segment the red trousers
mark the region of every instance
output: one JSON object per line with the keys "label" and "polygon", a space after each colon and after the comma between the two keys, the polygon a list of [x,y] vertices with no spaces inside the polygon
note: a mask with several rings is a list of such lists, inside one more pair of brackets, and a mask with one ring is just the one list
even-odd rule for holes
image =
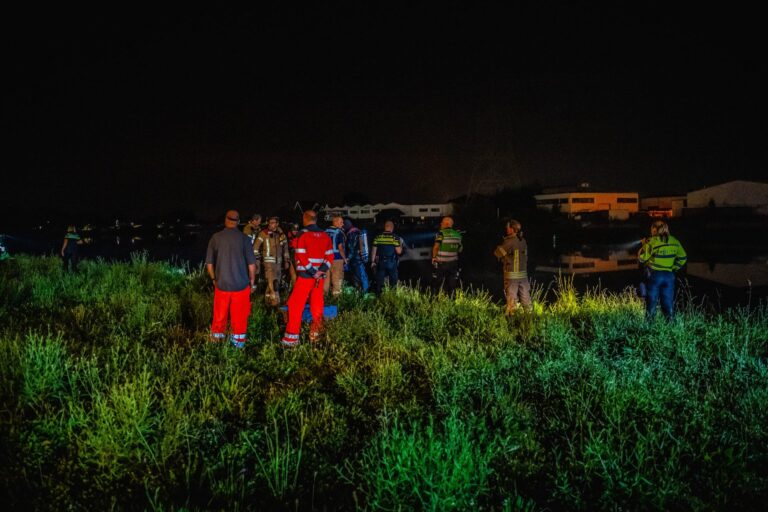
{"label": "red trousers", "polygon": [[244,339],[247,329],[247,321],[251,310],[250,293],[250,288],[235,292],[223,291],[217,288],[215,290],[213,308],[213,319],[211,329],[212,335],[216,338],[224,338],[227,327],[227,321],[230,321],[233,338]]}
{"label": "red trousers", "polygon": [[324,279],[319,279],[298,277],[291,294],[287,302],[288,314],[288,318],[285,335],[283,339],[284,343],[289,344],[298,343],[303,312],[308,298],[310,302],[310,309],[313,319],[310,331],[312,333],[318,333],[322,327],[324,310]]}

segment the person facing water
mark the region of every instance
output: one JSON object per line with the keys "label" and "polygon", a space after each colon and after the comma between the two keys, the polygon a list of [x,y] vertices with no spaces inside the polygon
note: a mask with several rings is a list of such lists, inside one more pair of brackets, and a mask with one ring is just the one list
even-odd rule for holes
{"label": "person facing water", "polygon": [[237,229],[240,219],[237,210],[228,210],[225,216],[224,229],[213,234],[209,242],[206,254],[206,270],[214,285],[213,319],[211,329],[211,337],[213,341],[223,341],[228,319],[231,326],[230,342],[237,348],[244,348],[246,340],[247,323],[251,308],[250,295],[254,288],[256,260],[250,239]]}
{"label": "person facing water", "polygon": [[660,301],[662,312],[667,320],[672,320],[674,316],[675,273],[687,263],[687,255],[680,242],[671,235],[667,223],[663,221],[655,221],[650,228],[650,238],[642,240],[642,244],[638,254],[638,261],[649,270],[646,286],[646,316],[648,320],[653,320],[656,314],[657,302]]}
{"label": "person facing water", "polygon": [[79,261],[79,246],[83,243],[74,225],[69,225],[65,234],[62,247],[60,253],[65,271],[71,272],[76,271]]}
{"label": "person facing water", "polygon": [[530,286],[527,271],[528,247],[523,235],[521,223],[515,220],[511,220],[506,223],[505,234],[502,244],[496,247],[494,254],[503,265],[503,277],[504,289],[507,305],[507,313],[516,312],[518,300],[524,309],[531,309]]}

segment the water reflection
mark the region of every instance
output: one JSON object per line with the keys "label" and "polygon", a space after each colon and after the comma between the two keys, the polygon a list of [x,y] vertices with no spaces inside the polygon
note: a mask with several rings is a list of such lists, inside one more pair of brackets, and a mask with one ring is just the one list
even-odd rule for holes
{"label": "water reflection", "polygon": [[[768,255],[755,256],[740,254],[740,261],[723,261],[727,258],[713,254],[706,254],[690,251],[686,272],[688,276],[708,281],[715,285],[737,288],[756,287],[768,287]],[[564,273],[578,275],[584,275],[622,271],[630,271],[638,269],[637,246],[632,243],[619,246],[589,247],[584,246],[577,250],[552,256],[545,263],[536,266],[534,271],[545,273]]]}
{"label": "water reflection", "polygon": [[690,275],[722,285],[735,288],[758,287],[768,286],[768,256],[758,256],[747,262],[709,263],[711,262],[689,261],[687,270]]}
{"label": "water reflection", "polygon": [[400,234],[404,242],[404,252],[400,259],[401,262],[414,261],[422,261],[431,260],[434,241],[436,234],[434,231],[418,231],[416,232],[406,232]]}
{"label": "water reflection", "polygon": [[618,248],[610,247],[604,247],[597,253],[592,249],[585,249],[557,256],[543,265],[538,265],[535,270],[539,272],[583,274],[633,270],[638,269],[637,249]]}

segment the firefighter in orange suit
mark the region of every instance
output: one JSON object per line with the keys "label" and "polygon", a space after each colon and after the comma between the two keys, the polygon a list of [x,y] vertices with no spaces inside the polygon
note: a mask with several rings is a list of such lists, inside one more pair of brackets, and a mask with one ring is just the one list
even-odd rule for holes
{"label": "firefighter in orange suit", "polygon": [[334,258],[334,252],[330,236],[317,226],[317,214],[312,210],[306,210],[303,216],[303,228],[296,239],[295,260],[297,275],[297,281],[287,302],[288,312],[288,319],[285,333],[281,343],[287,346],[294,346],[298,345],[303,311],[309,297],[310,309],[312,316],[312,324],[310,328],[310,342],[318,341],[322,327],[324,308],[324,280]]}

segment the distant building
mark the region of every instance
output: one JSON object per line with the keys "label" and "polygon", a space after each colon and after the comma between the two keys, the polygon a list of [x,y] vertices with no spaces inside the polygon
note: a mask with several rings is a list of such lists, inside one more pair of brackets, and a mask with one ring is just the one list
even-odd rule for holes
{"label": "distant building", "polygon": [[686,205],[686,195],[670,195],[668,196],[645,197],[640,199],[640,210],[647,212],[649,216],[662,218],[667,217],[680,217]]}
{"label": "distant building", "polygon": [[687,208],[691,210],[710,208],[738,208],[747,209],[759,214],[768,215],[768,184],[766,183],[736,180],[690,192],[687,195]]}
{"label": "distant building", "polygon": [[590,189],[588,184],[583,184],[573,189],[561,189],[545,190],[544,193],[535,195],[536,203],[538,208],[573,216],[583,213],[608,212],[608,219],[623,220],[628,219],[630,214],[637,213],[639,209],[639,197],[637,192],[602,192]]}
{"label": "distant building", "polygon": [[453,214],[454,209],[452,203],[409,204],[391,203],[382,203],[359,205],[351,205],[329,206],[325,208],[328,219],[333,214],[337,213],[358,220],[374,221],[379,213],[386,211],[395,213],[399,211],[401,217],[409,217],[415,219],[420,219],[435,218]]}

